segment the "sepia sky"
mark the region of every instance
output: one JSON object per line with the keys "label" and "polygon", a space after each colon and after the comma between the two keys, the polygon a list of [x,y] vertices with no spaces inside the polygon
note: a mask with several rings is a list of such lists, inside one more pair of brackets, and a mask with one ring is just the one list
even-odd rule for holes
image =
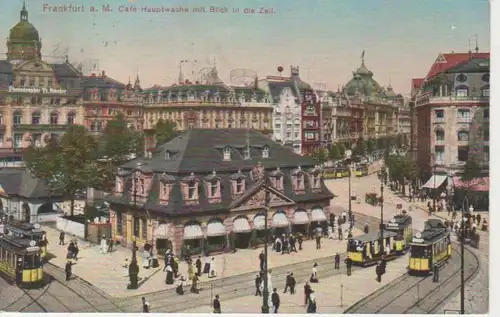
{"label": "sepia sky", "polygon": [[[185,76],[194,80],[193,72],[216,62],[222,79],[229,81],[229,71],[240,68],[256,71],[261,78],[270,75],[277,75],[276,67],[282,65],[285,70],[283,74],[288,76],[290,65],[299,65],[301,78],[313,85],[321,83],[334,90],[352,77],[352,71],[359,67],[361,52],[366,49],[365,59],[367,67],[375,73],[374,77],[383,87],[391,83],[395,90],[405,94],[409,92],[411,78],[424,76],[440,52],[467,52],[470,40],[473,49],[477,33],[480,51],[489,51],[489,4],[487,0],[260,0],[134,0],[26,0],[30,22],[37,28],[42,39],[42,52],[44,56],[63,55],[67,48],[71,62],[83,62],[86,68],[99,68],[115,79],[126,82],[129,76],[134,77],[138,68],[143,86],[172,84],[179,77],[179,60],[198,60],[198,65],[185,65]],[[142,12],[132,13],[118,12],[121,6],[135,6],[139,12],[142,6],[173,8],[181,6],[190,9],[205,6],[207,11],[211,5],[229,8],[229,13],[160,13]],[[18,22],[22,0],[3,0],[0,12],[0,31],[4,39],[8,36],[9,29]],[[50,12],[44,9],[44,4],[51,6],[62,5],[84,6],[84,12]],[[274,9],[274,14],[263,15],[242,13],[246,7],[258,10],[261,6]],[[89,12],[90,4],[101,10],[103,4],[110,4],[113,12]],[[231,13],[238,7],[241,13]],[[4,45],[0,52],[7,52]]]}

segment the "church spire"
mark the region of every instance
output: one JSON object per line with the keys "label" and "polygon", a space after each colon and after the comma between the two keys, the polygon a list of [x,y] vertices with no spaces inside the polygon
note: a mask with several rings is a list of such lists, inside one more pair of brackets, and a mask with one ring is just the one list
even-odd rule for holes
{"label": "church spire", "polygon": [[134,89],[137,90],[141,90],[139,75],[139,73],[137,69],[137,73],[134,85]]}
{"label": "church spire", "polygon": [[24,0],[23,2],[23,6],[21,11],[20,12],[20,20],[23,21],[28,21],[28,12],[26,8],[26,4]]}

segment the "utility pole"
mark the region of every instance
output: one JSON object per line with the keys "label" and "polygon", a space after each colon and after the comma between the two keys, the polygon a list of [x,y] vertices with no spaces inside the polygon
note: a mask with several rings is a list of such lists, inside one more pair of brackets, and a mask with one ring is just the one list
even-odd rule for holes
{"label": "utility pole", "polygon": [[[129,265],[129,280],[130,282],[127,288],[130,289],[138,289],[138,279],[139,267],[137,263],[137,255],[136,257],[137,250],[137,246],[135,234],[132,238],[132,259]],[[138,179],[136,175],[132,175],[133,185],[133,196],[134,210],[137,206],[137,185]],[[132,220],[136,221],[136,218]]]}
{"label": "utility pole", "polygon": [[467,202],[467,208],[469,204],[468,199],[465,195],[462,205],[461,222],[461,236],[460,234],[461,239],[460,243],[461,253],[461,266],[460,271],[461,275],[460,296],[460,314],[464,315],[465,313],[465,278],[464,274],[465,268],[464,254],[465,248],[464,249],[465,237],[465,206]]}
{"label": "utility pole", "polygon": [[265,206],[264,204],[265,212],[265,221],[264,228],[265,234],[264,257],[264,265],[263,298],[263,300],[261,311],[262,314],[269,314],[269,300],[268,302],[269,297],[268,280],[269,276],[268,269],[268,214],[270,210],[270,194],[268,186],[268,180],[266,180],[265,189]]}
{"label": "utility pole", "polygon": [[380,244],[379,246],[380,250],[380,254],[383,255],[385,246],[384,243],[384,223],[383,212],[384,198],[383,194],[384,192],[384,188],[382,180],[381,181],[380,189],[381,193],[380,210]]}

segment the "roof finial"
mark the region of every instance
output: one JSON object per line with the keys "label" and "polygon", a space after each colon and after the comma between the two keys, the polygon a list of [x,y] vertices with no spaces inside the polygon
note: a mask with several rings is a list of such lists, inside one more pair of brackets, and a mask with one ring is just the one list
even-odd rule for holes
{"label": "roof finial", "polygon": [[475,37],[475,41],[476,45],[475,48],[475,52],[477,53],[479,52],[478,41],[478,36],[476,33]]}
{"label": "roof finial", "polygon": [[21,22],[23,20],[27,21],[28,19],[28,12],[26,8],[26,2],[27,1],[23,0],[23,5],[22,9],[20,13],[20,18]]}
{"label": "roof finial", "polygon": [[364,56],[365,58],[365,51],[367,50],[363,50],[361,56],[362,63],[363,65],[365,61]]}

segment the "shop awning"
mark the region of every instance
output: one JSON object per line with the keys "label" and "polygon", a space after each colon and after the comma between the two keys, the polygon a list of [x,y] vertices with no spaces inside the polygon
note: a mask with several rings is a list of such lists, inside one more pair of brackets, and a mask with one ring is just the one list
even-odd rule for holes
{"label": "shop awning", "polygon": [[168,229],[166,224],[162,224],[160,225],[159,225],[155,232],[155,235],[157,239],[167,239],[168,237]]}
{"label": "shop awning", "polygon": [[275,227],[285,227],[289,225],[289,223],[285,213],[281,212],[278,212],[274,214],[272,220],[272,226]]}
{"label": "shop awning", "polygon": [[258,215],[254,217],[253,223],[253,227],[258,230],[261,230],[265,228],[265,215]]}
{"label": "shop awning", "polygon": [[184,239],[188,240],[189,239],[199,239],[203,237],[203,233],[200,225],[196,224],[192,224],[184,227]]}
{"label": "shop awning", "polygon": [[223,223],[219,221],[212,221],[207,224],[207,236],[211,237],[216,236],[221,236],[226,235],[226,229]]}
{"label": "shop awning", "polygon": [[447,177],[446,175],[434,175],[421,187],[424,188],[429,188],[434,189],[439,187],[446,181]]}
{"label": "shop awning", "polygon": [[250,224],[249,223],[247,219],[243,217],[238,217],[240,218],[236,218],[233,222],[233,232],[237,233],[250,232],[251,230]]}
{"label": "shop awning", "polygon": [[454,186],[457,188],[471,190],[469,191],[485,192],[489,191],[489,177],[480,177],[466,182],[462,181],[460,176],[455,176],[453,179]]}
{"label": "shop awning", "polygon": [[326,216],[324,212],[321,208],[316,208],[311,211],[311,215],[312,221],[327,221]]}
{"label": "shop awning", "polygon": [[302,224],[309,223],[310,221],[306,211],[302,210],[297,210],[299,211],[295,211],[294,216],[294,224]]}

